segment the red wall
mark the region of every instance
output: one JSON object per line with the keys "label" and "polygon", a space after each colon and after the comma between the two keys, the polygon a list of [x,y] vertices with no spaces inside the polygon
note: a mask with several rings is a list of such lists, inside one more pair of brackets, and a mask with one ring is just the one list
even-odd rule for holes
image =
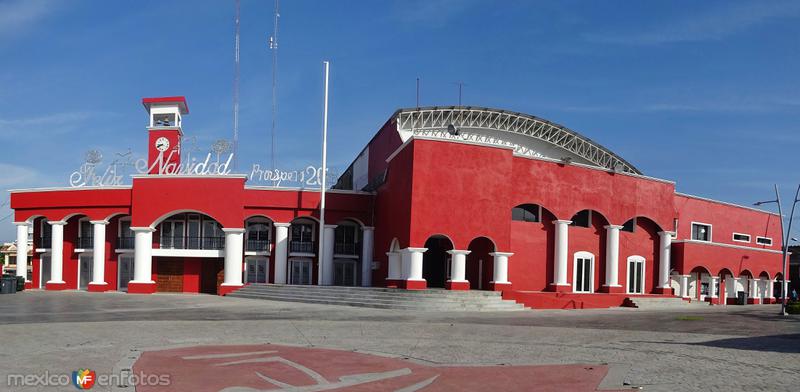
{"label": "red wall", "polygon": [[[679,219],[678,232],[678,239],[682,240],[691,239],[691,222],[712,224],[712,242],[767,249],[780,250],[781,246],[780,221],[778,215],[751,209],[684,195],[675,195],[675,204]],[[733,232],[751,235],[751,243],[736,242],[732,240]],[[772,238],[773,242],[772,246],[755,245],[757,235]]]}

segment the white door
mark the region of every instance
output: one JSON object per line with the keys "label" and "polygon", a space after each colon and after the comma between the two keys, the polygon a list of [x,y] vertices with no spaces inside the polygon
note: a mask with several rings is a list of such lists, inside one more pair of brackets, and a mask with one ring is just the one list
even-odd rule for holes
{"label": "white door", "polygon": [[339,286],[355,286],[356,282],[356,265],[355,261],[349,260],[343,260],[341,261],[334,261],[334,285]]}
{"label": "white door", "polygon": [[120,256],[118,265],[119,271],[119,284],[118,282],[119,291],[128,291],[128,282],[133,280],[134,270],[134,260],[133,256],[127,255]]}
{"label": "white door", "polygon": [[629,294],[644,294],[644,259],[639,257],[630,257],[628,260],[628,281],[627,285]]}
{"label": "white door", "polygon": [[83,290],[88,289],[88,285],[92,279],[93,261],[91,255],[80,255],[79,258],[79,284],[78,289]]}
{"label": "white door", "polygon": [[264,258],[246,258],[246,270],[245,283],[267,283],[268,275],[268,259]]}
{"label": "white door", "polygon": [[40,257],[40,288],[46,288],[46,283],[50,280],[51,274],[51,258],[49,254],[42,254]]}
{"label": "white door", "polygon": [[290,264],[291,264],[290,275],[290,284],[299,285],[311,285],[311,274],[312,270],[311,265],[311,260],[307,259],[291,259]]}
{"label": "white door", "polygon": [[574,283],[573,292],[586,293],[592,292],[593,268],[593,259],[587,255],[578,255],[575,260],[574,267]]}

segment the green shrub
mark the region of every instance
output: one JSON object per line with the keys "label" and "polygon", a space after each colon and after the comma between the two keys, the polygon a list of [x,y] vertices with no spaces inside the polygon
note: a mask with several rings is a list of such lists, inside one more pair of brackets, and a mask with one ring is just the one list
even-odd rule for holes
{"label": "green shrub", "polygon": [[787,304],[786,308],[786,312],[790,314],[800,314],[800,301],[792,301]]}

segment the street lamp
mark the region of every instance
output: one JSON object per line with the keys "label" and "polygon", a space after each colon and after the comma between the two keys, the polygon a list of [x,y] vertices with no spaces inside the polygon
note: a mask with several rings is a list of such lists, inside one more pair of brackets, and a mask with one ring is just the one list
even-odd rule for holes
{"label": "street lamp", "polygon": [[763,204],[773,203],[777,203],[778,207],[778,212],[780,219],[780,223],[782,239],[782,263],[782,272],[781,291],[782,295],[780,315],[786,316],[787,292],[787,264],[788,244],[790,236],[795,205],[800,201],[800,186],[799,184],[793,201],[789,219],[788,229],[784,233],[783,218],[781,202],[777,184],[775,184],[776,199],[774,200],[763,201],[754,203],[755,206],[759,206]]}

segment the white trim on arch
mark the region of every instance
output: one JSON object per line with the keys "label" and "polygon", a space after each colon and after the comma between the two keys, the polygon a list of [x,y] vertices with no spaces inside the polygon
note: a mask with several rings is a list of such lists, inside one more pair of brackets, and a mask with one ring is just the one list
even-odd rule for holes
{"label": "white trim on arch", "polygon": [[[573,263],[573,278],[572,283],[573,292],[580,293],[590,293],[594,292],[595,288],[594,279],[595,281],[595,255],[589,252],[583,251],[579,251],[574,254]],[[590,260],[590,274],[591,278],[589,281],[589,291],[579,291],[575,288],[577,288],[577,269],[578,259],[586,259]]]}
{"label": "white trim on arch", "polygon": [[[627,257],[626,264],[626,276],[625,285],[627,294],[642,294],[646,293],[646,267],[647,263],[646,259],[642,256],[636,255],[632,255]],[[632,292],[630,289],[631,262],[641,262],[642,264],[641,276],[639,278],[639,282],[641,286],[641,292]]]}

